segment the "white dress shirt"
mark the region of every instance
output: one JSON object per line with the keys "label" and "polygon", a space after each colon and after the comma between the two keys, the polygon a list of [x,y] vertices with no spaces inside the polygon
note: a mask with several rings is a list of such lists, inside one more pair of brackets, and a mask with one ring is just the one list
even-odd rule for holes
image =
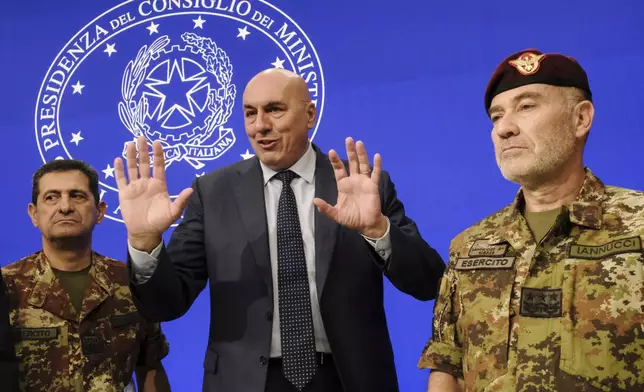
{"label": "white dress shirt", "polygon": [[[331,352],[322,321],[318,298],[316,279],[314,218],[315,208],[313,201],[315,193],[315,178],[316,154],[309,142],[308,151],[289,169],[298,175],[291,184],[297,203],[309,281],[314,331],[317,351],[329,353]],[[277,245],[277,210],[283,182],[272,177],[278,173],[260,162],[263,175],[264,191],[273,287],[273,297],[274,311],[270,357],[281,357],[281,341],[277,287],[278,274]],[[149,254],[137,250],[128,244],[136,283],[141,284],[148,280],[153,274],[161,248],[162,243]],[[387,260],[391,253],[391,247],[388,222],[387,232],[379,239],[370,239],[363,236],[375,249],[383,260]]]}

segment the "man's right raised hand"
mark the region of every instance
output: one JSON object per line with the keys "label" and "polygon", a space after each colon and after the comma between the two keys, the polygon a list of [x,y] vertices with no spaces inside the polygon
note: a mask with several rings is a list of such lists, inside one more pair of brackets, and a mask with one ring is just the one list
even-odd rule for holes
{"label": "man's right raised hand", "polygon": [[[121,157],[114,160],[115,176],[118,187],[121,212],[128,234],[128,240],[131,246],[140,251],[150,252],[161,243],[163,234],[181,215],[193,190],[189,188],[184,189],[173,202],[170,197],[167,188],[165,173],[165,165],[162,147],[159,141],[153,141],[153,163],[152,176],[150,176],[150,162],[147,143],[145,136],[138,136],[136,147],[134,143],[128,143],[126,154],[126,163],[129,182],[125,175],[124,166]],[[137,148],[139,153],[139,157],[137,161]]]}

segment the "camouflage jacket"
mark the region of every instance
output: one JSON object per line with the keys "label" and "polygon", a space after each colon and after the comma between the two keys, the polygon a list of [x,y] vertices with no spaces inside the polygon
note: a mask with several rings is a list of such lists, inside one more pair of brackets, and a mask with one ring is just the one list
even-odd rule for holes
{"label": "camouflage jacket", "polygon": [[46,392],[122,392],[131,378],[135,366],[155,366],[168,353],[169,348],[159,324],[147,323],[136,310],[128,285],[128,271],[124,263],[94,253],[80,313],[75,310],[69,296],[55,276],[42,251],[4,267],[2,271],[11,301],[10,320],[14,334],[16,352],[19,362],[21,391]]}
{"label": "camouflage jacket", "polygon": [[418,365],[422,368],[436,369],[464,379],[466,391],[568,391],[572,392],[609,391],[644,391],[644,255],[642,249],[644,234],[644,193],[605,185],[587,169],[586,177],[576,201],[564,207],[553,226],[540,243],[536,243],[520,211],[523,200],[521,190],[511,205],[469,228],[452,240],[450,248],[450,260],[435,304],[432,336],[424,349]]}
{"label": "camouflage jacket", "polygon": [[9,300],[6,294],[4,281],[0,272],[0,380],[2,384],[2,391],[11,392],[18,392],[18,368],[9,321]]}

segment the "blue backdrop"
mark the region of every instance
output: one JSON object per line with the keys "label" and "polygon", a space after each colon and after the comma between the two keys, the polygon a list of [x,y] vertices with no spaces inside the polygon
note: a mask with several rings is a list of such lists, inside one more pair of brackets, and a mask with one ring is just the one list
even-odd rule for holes
{"label": "blue backdrop", "polygon": [[[109,218],[96,229],[94,247],[101,253],[123,260],[126,247],[125,231],[120,219],[111,163],[138,131],[165,142],[168,147],[170,192],[177,193],[198,175],[248,156],[249,143],[243,131],[241,96],[246,81],[259,70],[279,65],[305,75],[321,115],[312,138],[323,149],[343,150],[343,139],[348,136],[365,141],[369,154],[380,152],[410,216],[417,221],[423,236],[446,258],[450,239],[463,229],[510,202],[518,188],[501,177],[495,163],[490,136],[491,125],[483,109],[484,86],[497,63],[509,54],[528,47],[575,56],[588,72],[597,112],[586,153],[586,163],[607,183],[643,190],[642,123],[644,44],[644,3],[638,0],[606,1],[476,1],[443,2],[420,0],[393,2],[382,0],[323,1],[261,0],[148,0],[123,3],[114,0],[14,1],[3,2],[0,18],[2,92],[0,96],[4,232],[0,239],[0,265],[8,264],[40,248],[40,236],[27,217],[32,173],[45,161],[64,155],[86,160],[100,171],[102,196],[108,202]],[[415,368],[421,351],[430,334],[433,302],[419,302],[387,285],[386,306],[402,391],[424,391],[428,373]],[[175,391],[200,391],[209,318],[207,289],[183,318],[162,325],[172,345],[165,364]]]}

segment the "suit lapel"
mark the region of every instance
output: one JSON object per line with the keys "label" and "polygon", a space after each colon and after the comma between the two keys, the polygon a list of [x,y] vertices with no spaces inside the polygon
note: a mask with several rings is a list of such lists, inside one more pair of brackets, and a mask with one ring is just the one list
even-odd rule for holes
{"label": "suit lapel", "polygon": [[[321,213],[315,207],[315,251],[316,273],[316,283],[319,299],[322,294],[328,273],[336,240],[338,225]],[[337,201],[337,186],[333,169],[328,157],[320,152],[316,145],[314,147],[316,154],[315,196],[325,201],[331,205],[335,205]]]}
{"label": "suit lapel", "polygon": [[247,238],[261,275],[268,289],[269,296],[272,297],[272,279],[267,226],[262,171],[257,157],[247,161],[238,171],[237,176],[233,181],[233,187],[235,195],[235,200],[237,204],[243,225],[247,234]]}
{"label": "suit lapel", "polygon": [[[271,298],[273,294],[273,289],[266,216],[262,170],[257,157],[246,162],[238,171],[237,176],[233,181],[233,187],[238,208],[245,231],[256,262]],[[315,209],[314,217],[315,243],[316,282],[318,297],[321,297],[328,273],[336,240],[338,225]],[[337,187],[334,173],[328,157],[324,154],[314,145],[316,156],[315,197],[320,198],[333,206],[337,201]]]}

